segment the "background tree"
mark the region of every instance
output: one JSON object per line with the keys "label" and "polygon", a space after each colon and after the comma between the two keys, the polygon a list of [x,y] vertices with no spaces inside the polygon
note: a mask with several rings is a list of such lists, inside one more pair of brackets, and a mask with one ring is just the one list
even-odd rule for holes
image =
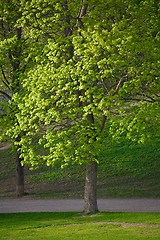
{"label": "background tree", "polygon": [[[0,47],[1,55],[0,65],[1,69],[1,85],[0,94],[5,97],[5,105],[4,103],[5,108],[2,113],[1,120],[2,134],[1,138],[5,136],[9,126],[14,122],[15,122],[15,118],[14,113],[15,115],[16,110],[15,106],[9,104],[9,102],[12,98],[13,94],[20,91],[21,88],[19,80],[19,77],[23,70],[22,69],[21,61],[22,59],[22,28],[16,26],[16,20],[20,17],[20,13],[18,7],[18,1],[1,1],[0,4],[1,17],[0,22],[0,31],[1,49]],[[16,162],[17,166],[17,180],[16,193],[18,197],[24,194],[24,169],[21,164],[21,160],[18,151],[17,152]],[[18,140],[19,136],[15,139]]]}
{"label": "background tree", "polygon": [[[29,54],[29,44],[28,37],[24,37],[24,34],[27,30],[18,25],[18,21],[22,16],[22,10],[20,7],[20,2],[16,0],[8,0],[6,1],[0,1],[0,97],[1,101],[0,124],[0,132],[1,134],[0,139],[2,140],[6,139],[12,142],[13,147],[16,152],[17,180],[16,191],[16,195],[20,196],[24,195],[24,168],[22,165],[22,159],[19,152],[16,143],[20,141],[22,135],[25,133],[19,129],[18,123],[16,117],[16,113],[18,112],[18,108],[16,104],[12,99],[13,95],[17,93],[22,94],[23,88],[21,82],[27,70],[31,64],[31,57]],[[12,127],[19,130],[14,135],[12,131]],[[32,48],[34,45],[34,41],[32,41]]]}
{"label": "background tree", "polygon": [[[109,133],[109,126],[112,122],[112,132],[116,133],[115,116],[119,117],[123,109],[129,110],[127,116],[130,117],[134,106],[134,97],[136,97],[136,106],[140,107],[138,95],[142,103],[146,101],[146,94],[149,90],[149,78],[145,78],[149,75],[157,89],[158,87],[155,76],[158,67],[154,67],[154,74],[150,74],[154,66],[150,64],[152,57],[156,65],[157,53],[152,49],[157,47],[158,29],[157,25],[158,19],[157,6],[154,1],[102,1],[92,1],[61,1],[45,2],[44,6],[41,1],[34,2],[29,0],[25,5],[26,11],[23,15],[22,23],[27,25],[30,32],[38,30],[39,38],[47,37],[43,50],[36,57],[36,66],[28,72],[27,78],[23,81],[24,95],[15,94],[14,99],[20,111],[16,114],[20,129],[27,133],[20,140],[21,152],[25,163],[35,166],[44,161],[49,166],[59,162],[62,167],[70,163],[86,164],[86,170],[85,193],[84,198],[85,202],[84,209],[86,213],[98,211],[96,192],[97,165],[104,141]],[[37,144],[44,147],[44,153],[37,152]],[[145,76],[142,75],[142,70],[145,70]],[[15,133],[19,129],[12,128]],[[149,41],[153,42],[147,48]],[[148,97],[152,98],[151,91]],[[146,28],[150,23],[150,29]],[[138,85],[138,79],[142,83]],[[37,141],[35,146],[35,134]]]}

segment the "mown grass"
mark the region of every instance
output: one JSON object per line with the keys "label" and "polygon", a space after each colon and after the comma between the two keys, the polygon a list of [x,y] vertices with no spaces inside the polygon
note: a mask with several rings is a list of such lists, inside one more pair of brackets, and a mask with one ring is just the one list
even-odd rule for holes
{"label": "mown grass", "polygon": [[[120,144],[108,144],[101,153],[98,171],[98,197],[106,198],[107,197],[136,197],[153,198],[160,197],[160,183],[159,179],[160,171],[160,140],[153,141],[155,142],[138,145],[128,142],[124,142]],[[64,169],[62,169],[58,166],[50,167],[44,165],[33,171],[28,171],[28,167],[25,168],[25,176],[26,190],[30,196],[48,198],[64,198],[83,197],[85,173],[85,165],[78,166],[76,165],[70,165]],[[14,153],[9,149],[5,151],[0,151],[0,197],[14,195],[15,174],[16,170],[14,157]]]}
{"label": "mown grass", "polygon": [[0,240],[15,240],[26,239],[30,240],[39,239],[48,240],[52,239],[56,240],[63,239],[70,239],[99,240],[112,240],[116,239],[121,240],[127,240],[131,239],[138,240],[158,240],[160,237],[160,213],[100,213],[93,215],[86,216],[80,213],[17,213],[13,214],[0,214]]}

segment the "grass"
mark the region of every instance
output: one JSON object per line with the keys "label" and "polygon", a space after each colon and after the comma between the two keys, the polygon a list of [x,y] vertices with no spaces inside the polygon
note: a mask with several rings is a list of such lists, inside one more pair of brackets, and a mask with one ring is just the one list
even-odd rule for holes
{"label": "grass", "polygon": [[52,239],[56,240],[65,239],[76,239],[92,240],[96,239],[101,240],[107,239],[108,240],[112,240],[116,239],[121,240],[127,240],[131,239],[138,240],[158,240],[160,237],[160,213],[99,213],[94,215],[90,215],[86,216],[80,213],[18,213],[16,214],[0,214],[0,240],[17,240],[26,239],[30,240],[39,239],[48,240]]}
{"label": "grass", "polygon": [[[101,155],[101,159],[98,170],[98,197],[101,198],[114,197],[128,198],[132,197],[151,198],[155,198],[160,197],[160,183],[159,179],[160,171],[160,140],[155,140],[155,142],[146,144],[138,145],[132,143],[110,144],[104,150]],[[26,190],[31,197],[46,198],[82,198],[83,196],[85,173],[85,166],[70,165],[64,169],[61,169],[57,166],[53,167],[41,166],[37,169],[33,171],[29,171],[27,166],[25,169],[25,178]],[[0,197],[7,197],[14,196],[15,188],[15,174],[16,170],[14,157],[14,153],[9,149],[4,151],[0,151]]]}

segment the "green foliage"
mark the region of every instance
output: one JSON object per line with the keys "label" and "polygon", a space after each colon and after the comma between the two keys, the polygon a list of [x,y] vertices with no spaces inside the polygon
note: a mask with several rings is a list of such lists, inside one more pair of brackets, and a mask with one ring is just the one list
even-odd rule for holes
{"label": "green foliage", "polygon": [[[19,127],[16,116],[18,109],[17,104],[13,100],[12,96],[18,94],[23,94],[22,82],[26,72],[34,65],[34,61],[33,57],[35,57],[41,46],[41,41],[37,42],[38,39],[28,38],[27,34],[27,29],[21,25],[18,24],[23,15],[20,1],[15,0],[11,1],[0,1],[0,58],[0,109],[0,134],[1,132],[0,140],[8,138],[15,144],[15,139],[18,140],[23,133]],[[4,99],[4,104],[2,104],[2,99]],[[12,129],[14,129],[14,134],[12,130]]]}
{"label": "green foliage", "polygon": [[[15,116],[15,114],[18,110],[16,105],[9,101],[12,97],[13,94],[20,91],[20,77],[23,71],[22,69],[24,68],[25,62],[22,63],[25,57],[25,47],[24,40],[22,36],[22,29],[17,27],[16,22],[20,18],[21,14],[19,10],[19,1],[0,1],[0,23],[1,21],[0,28],[0,54],[1,58],[0,59],[0,99],[4,98],[4,104],[2,107],[0,114],[0,127],[1,137],[0,135],[1,140],[6,138],[10,137],[8,132],[14,124],[16,129],[17,122]],[[22,51],[22,44],[23,46],[23,54]]]}
{"label": "green foliage", "polygon": [[159,16],[159,3],[155,1],[141,1],[139,5],[135,5],[130,12],[133,19],[132,23],[129,27],[129,31],[132,35],[127,43],[125,41],[125,48],[121,49],[126,52],[129,63],[128,68],[128,75],[129,81],[125,82],[120,91],[120,95],[123,99],[119,115],[112,120],[111,133],[115,139],[125,136],[134,141],[143,142],[154,139],[156,136],[159,137],[160,129],[160,108],[159,91],[160,87],[159,74],[159,62],[158,58],[159,54]]}
{"label": "green foliage", "polygon": [[112,120],[110,129],[110,133],[113,137],[115,139],[119,141],[122,137],[126,136],[129,139],[135,142],[141,143],[148,142],[153,142],[156,137],[159,138],[160,134],[160,107],[159,102],[153,101],[155,102],[142,102],[137,106],[132,106],[133,112],[129,112],[124,110],[121,116],[116,117]]}
{"label": "green foliage", "polygon": [[[99,162],[106,138],[110,140],[109,133],[115,140],[125,136],[132,140],[142,142],[155,136],[159,136],[159,123],[160,119],[159,110],[159,63],[158,59],[159,53],[159,2],[147,0],[137,1],[125,1],[121,0],[111,1],[85,1],[81,3],[77,1],[47,1],[23,1],[19,2],[19,14],[15,26],[23,29],[23,37],[27,42],[27,48],[25,58],[26,63],[32,59],[27,70],[20,74],[18,79],[24,84],[21,91],[14,91],[10,111],[12,118],[7,133],[19,147],[25,163],[29,163],[33,166],[43,163],[54,165],[57,161],[63,167],[72,162],[81,164],[90,161],[95,161]],[[16,37],[14,36],[9,40],[9,47],[13,48]],[[37,152],[37,144],[45,149],[41,152]],[[34,145],[35,135],[38,143]],[[14,141],[19,135],[18,142]]]}

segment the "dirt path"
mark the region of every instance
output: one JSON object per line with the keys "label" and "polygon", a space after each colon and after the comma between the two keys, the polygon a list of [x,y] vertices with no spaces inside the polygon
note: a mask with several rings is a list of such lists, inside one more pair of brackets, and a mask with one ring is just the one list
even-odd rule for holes
{"label": "dirt path", "polygon": [[[25,212],[79,212],[83,211],[83,200],[81,199],[65,199],[67,200],[61,199],[27,199],[21,198],[23,199],[0,199],[0,213],[4,213]],[[98,202],[99,209],[100,211],[111,212],[160,212],[160,199],[99,199]]]}

